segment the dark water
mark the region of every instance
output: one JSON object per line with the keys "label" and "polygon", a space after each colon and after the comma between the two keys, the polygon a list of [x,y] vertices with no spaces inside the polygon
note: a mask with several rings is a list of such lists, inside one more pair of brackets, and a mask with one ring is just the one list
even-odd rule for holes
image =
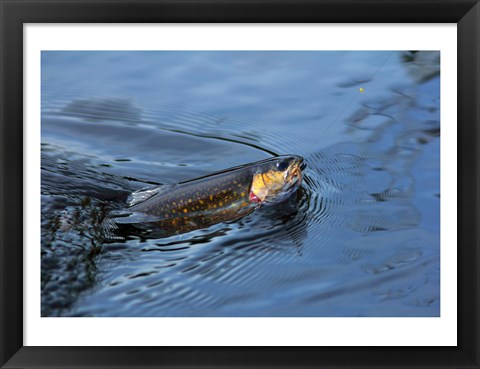
{"label": "dark water", "polygon": [[[435,52],[42,52],[42,316],[440,316],[439,241],[440,175],[440,119],[439,54]],[[237,221],[217,224],[208,228],[163,238],[147,226],[111,239],[105,231],[104,220],[113,211],[123,210],[128,194],[143,187],[184,181],[229,167],[270,157],[279,154],[301,154],[308,164],[301,190],[284,204],[262,208]]]}

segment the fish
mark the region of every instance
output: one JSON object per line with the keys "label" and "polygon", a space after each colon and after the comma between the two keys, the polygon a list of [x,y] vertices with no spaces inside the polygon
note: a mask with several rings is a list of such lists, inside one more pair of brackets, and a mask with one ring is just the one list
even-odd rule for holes
{"label": "fish", "polygon": [[289,197],[300,187],[302,179],[302,171],[306,165],[303,158],[297,155],[282,155],[226,169],[197,178],[171,185],[164,185],[143,189],[132,193],[128,201],[127,213],[114,218],[113,221],[118,224],[154,223],[166,233],[171,234],[185,233],[191,230],[205,228],[217,223],[237,220],[247,215],[262,206],[267,206],[284,201]]}

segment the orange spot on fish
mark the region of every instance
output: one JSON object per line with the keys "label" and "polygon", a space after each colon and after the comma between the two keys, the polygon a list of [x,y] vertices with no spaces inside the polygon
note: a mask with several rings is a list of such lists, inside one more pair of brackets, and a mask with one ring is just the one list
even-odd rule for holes
{"label": "orange spot on fish", "polygon": [[189,211],[185,208],[184,210],[183,208],[183,212],[186,213]]}

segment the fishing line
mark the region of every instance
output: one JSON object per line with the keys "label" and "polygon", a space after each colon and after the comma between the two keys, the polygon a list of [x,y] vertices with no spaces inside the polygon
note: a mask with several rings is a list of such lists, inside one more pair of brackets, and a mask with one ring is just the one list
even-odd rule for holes
{"label": "fishing line", "polygon": [[[345,111],[346,111],[359,95],[360,92],[360,94],[365,92],[365,89],[362,87],[360,87],[358,92],[355,93],[342,110],[338,113],[336,117],[322,133],[322,135],[326,133],[339,119]],[[367,79],[367,83],[373,80],[374,77],[379,71],[386,63],[395,52],[396,51],[392,51],[383,61],[376,69],[371,76]]]}

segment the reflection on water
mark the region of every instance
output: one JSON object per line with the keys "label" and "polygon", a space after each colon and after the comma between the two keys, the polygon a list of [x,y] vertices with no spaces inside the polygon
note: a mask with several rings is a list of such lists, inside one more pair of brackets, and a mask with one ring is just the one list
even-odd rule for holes
{"label": "reflection on water", "polygon": [[[440,133],[439,52],[43,52],[42,65],[42,316],[439,316],[439,139]],[[168,237],[150,224],[122,227],[120,237],[110,234],[105,220],[113,213],[124,210],[130,193],[144,187],[178,183],[219,170],[281,154],[296,154],[305,157],[307,167],[301,189],[287,201],[258,210],[242,218]]]}

